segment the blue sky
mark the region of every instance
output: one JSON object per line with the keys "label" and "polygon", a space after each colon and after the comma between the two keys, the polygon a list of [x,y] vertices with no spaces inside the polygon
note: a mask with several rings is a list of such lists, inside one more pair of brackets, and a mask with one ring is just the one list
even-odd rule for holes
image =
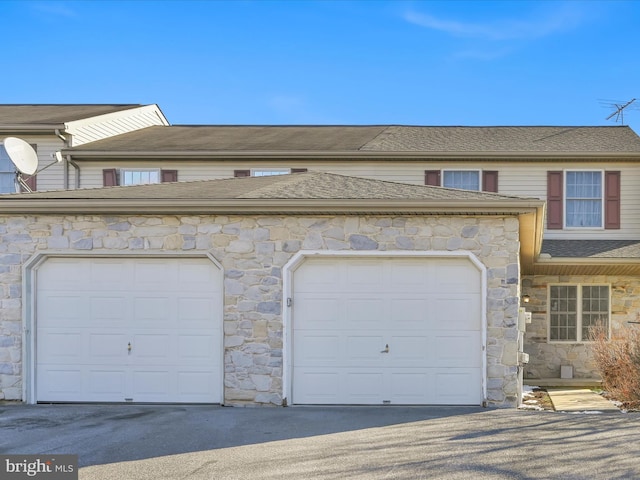
{"label": "blue sky", "polygon": [[424,125],[616,125],[606,118],[618,104],[638,96],[638,102],[627,110],[623,120],[640,134],[640,2],[628,1],[346,1],[106,1],[0,1],[4,66],[0,94],[0,103],[158,103],[172,124],[395,124]]}

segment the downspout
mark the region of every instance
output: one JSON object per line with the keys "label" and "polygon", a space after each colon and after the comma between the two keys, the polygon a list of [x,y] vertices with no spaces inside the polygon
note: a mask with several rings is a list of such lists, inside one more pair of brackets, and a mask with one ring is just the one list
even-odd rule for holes
{"label": "downspout", "polygon": [[[72,161],[70,155],[65,155],[65,161],[63,166],[64,172],[64,189],[67,190],[69,189],[69,164],[73,166],[75,170],[74,179],[75,177],[75,189],[80,189],[80,168],[76,163]],[[61,133],[60,129],[55,129],[55,134],[62,140],[65,147],[68,147],[68,139]]]}

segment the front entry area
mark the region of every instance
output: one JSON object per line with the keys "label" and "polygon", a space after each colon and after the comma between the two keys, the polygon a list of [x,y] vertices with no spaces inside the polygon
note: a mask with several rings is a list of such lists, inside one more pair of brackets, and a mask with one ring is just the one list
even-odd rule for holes
{"label": "front entry area", "polygon": [[292,274],[291,346],[292,350],[292,404],[399,404],[480,405],[483,401],[483,292],[482,273],[468,257],[323,257],[307,257]]}
{"label": "front entry area", "polygon": [[54,257],[46,259],[36,270],[35,332],[35,400],[39,402],[142,402],[165,403],[220,403],[222,399],[222,271],[207,258],[166,258],[113,257],[101,258]]}

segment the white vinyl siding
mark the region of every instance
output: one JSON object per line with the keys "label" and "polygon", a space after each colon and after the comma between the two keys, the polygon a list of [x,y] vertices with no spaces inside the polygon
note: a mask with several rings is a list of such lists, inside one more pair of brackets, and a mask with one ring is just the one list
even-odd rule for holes
{"label": "white vinyl siding", "polygon": [[[381,159],[374,161],[356,161],[345,158],[331,161],[321,160],[269,159],[268,163],[258,160],[245,161],[217,160],[160,160],[152,162],[155,168],[178,170],[180,181],[188,181],[221,178],[232,178],[234,169],[283,168],[306,168],[310,171],[322,171],[344,175],[424,185],[424,170],[440,170],[448,168],[475,170],[491,170],[499,172],[500,194],[547,199],[547,172],[554,170],[593,170],[596,165],[600,168],[606,162],[606,170],[621,171],[621,228],[614,230],[590,229],[577,229],[553,230],[545,232],[545,238],[554,239],[628,239],[640,236],[640,198],[637,194],[640,189],[640,171],[635,164],[597,159],[593,163],[579,162],[569,164],[565,161],[533,162],[452,162],[402,161]],[[102,187],[102,168],[149,168],[149,161],[97,162],[83,162],[78,160],[82,174],[81,187]]]}

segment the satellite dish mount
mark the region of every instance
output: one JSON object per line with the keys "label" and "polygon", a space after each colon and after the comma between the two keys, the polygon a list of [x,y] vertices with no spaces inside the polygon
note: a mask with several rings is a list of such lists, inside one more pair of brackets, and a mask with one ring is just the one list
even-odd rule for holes
{"label": "satellite dish mount", "polygon": [[33,177],[45,169],[56,163],[60,162],[62,158],[56,151],[56,160],[38,171],[38,160],[37,153],[31,145],[22,139],[15,137],[6,137],[3,142],[7,154],[14,165],[16,170],[16,192],[21,186],[27,192],[33,192],[22,175]]}

